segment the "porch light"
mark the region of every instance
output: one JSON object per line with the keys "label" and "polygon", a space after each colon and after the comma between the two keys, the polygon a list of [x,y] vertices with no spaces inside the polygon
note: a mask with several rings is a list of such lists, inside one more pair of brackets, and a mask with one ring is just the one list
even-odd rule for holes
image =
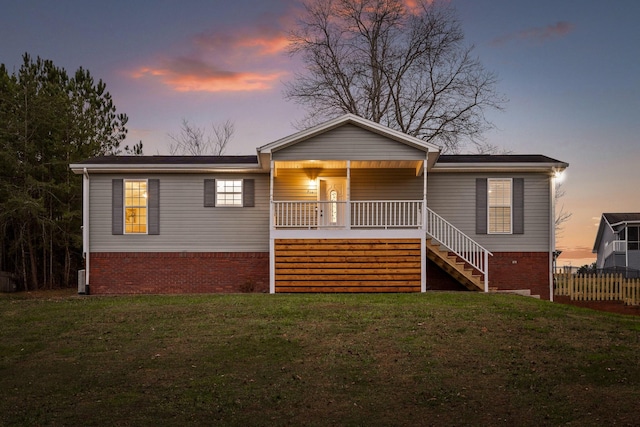
{"label": "porch light", "polygon": [[315,179],[310,179],[308,183],[308,192],[310,193],[315,192],[317,187],[317,183]]}
{"label": "porch light", "polygon": [[565,175],[563,170],[555,170],[553,176],[558,183],[563,181]]}

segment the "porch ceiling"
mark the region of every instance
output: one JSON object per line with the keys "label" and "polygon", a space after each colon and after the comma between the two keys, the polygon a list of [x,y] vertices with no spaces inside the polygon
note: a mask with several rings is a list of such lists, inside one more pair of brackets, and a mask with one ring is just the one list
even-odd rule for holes
{"label": "porch ceiling", "polygon": [[[275,161],[275,169],[346,169],[347,165],[347,160],[296,160],[294,161]],[[357,160],[351,160],[351,169],[365,169],[388,168],[398,168],[419,169],[422,165],[422,160],[367,160],[363,161]]]}

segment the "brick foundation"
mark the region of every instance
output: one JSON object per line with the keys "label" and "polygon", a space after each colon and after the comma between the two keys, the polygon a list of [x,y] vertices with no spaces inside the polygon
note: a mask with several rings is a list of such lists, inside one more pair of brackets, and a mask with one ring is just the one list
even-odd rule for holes
{"label": "brick foundation", "polygon": [[[210,253],[183,252],[139,252],[135,253],[91,253],[90,294],[158,294],[205,293],[269,292],[269,252],[247,253],[242,252]],[[512,252],[496,252],[489,260],[489,286],[501,289],[530,289],[532,294],[539,295],[544,299],[549,299],[549,254],[545,252],[528,253]],[[466,290],[437,266],[428,260],[427,271],[427,290]]]}
{"label": "brick foundation", "polygon": [[135,253],[90,253],[90,277],[89,290],[91,294],[157,294],[202,293],[265,292],[269,291],[269,252],[236,252],[214,253],[182,252],[137,252]]}
{"label": "brick foundation", "polygon": [[489,287],[493,287],[504,290],[523,289],[530,289],[533,295],[539,295],[543,299],[550,300],[549,285],[550,261],[548,252],[495,252],[489,258]]}

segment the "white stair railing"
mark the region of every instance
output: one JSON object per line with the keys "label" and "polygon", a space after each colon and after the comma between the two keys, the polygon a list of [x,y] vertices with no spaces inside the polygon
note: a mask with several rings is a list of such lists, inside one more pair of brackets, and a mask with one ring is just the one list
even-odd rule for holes
{"label": "white stair railing", "polygon": [[427,207],[427,233],[440,244],[455,254],[482,273],[484,277],[484,291],[488,293],[488,258],[491,253],[472,239],[432,210]]}

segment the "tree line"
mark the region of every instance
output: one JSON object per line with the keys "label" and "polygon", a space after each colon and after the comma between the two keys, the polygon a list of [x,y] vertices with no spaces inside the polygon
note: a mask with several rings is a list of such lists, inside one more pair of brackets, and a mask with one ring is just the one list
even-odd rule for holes
{"label": "tree line", "polygon": [[[121,145],[127,133],[128,116],[117,112],[112,99],[103,81],[94,79],[88,70],[79,68],[72,76],[51,61],[24,55],[20,69],[11,73],[4,64],[0,64],[0,271],[12,272],[23,289],[28,290],[71,285],[75,280],[75,273],[82,263],[82,179],[70,171],[69,164],[99,155],[122,153]],[[125,146],[124,151],[133,154],[142,154],[142,142],[131,148]]]}

